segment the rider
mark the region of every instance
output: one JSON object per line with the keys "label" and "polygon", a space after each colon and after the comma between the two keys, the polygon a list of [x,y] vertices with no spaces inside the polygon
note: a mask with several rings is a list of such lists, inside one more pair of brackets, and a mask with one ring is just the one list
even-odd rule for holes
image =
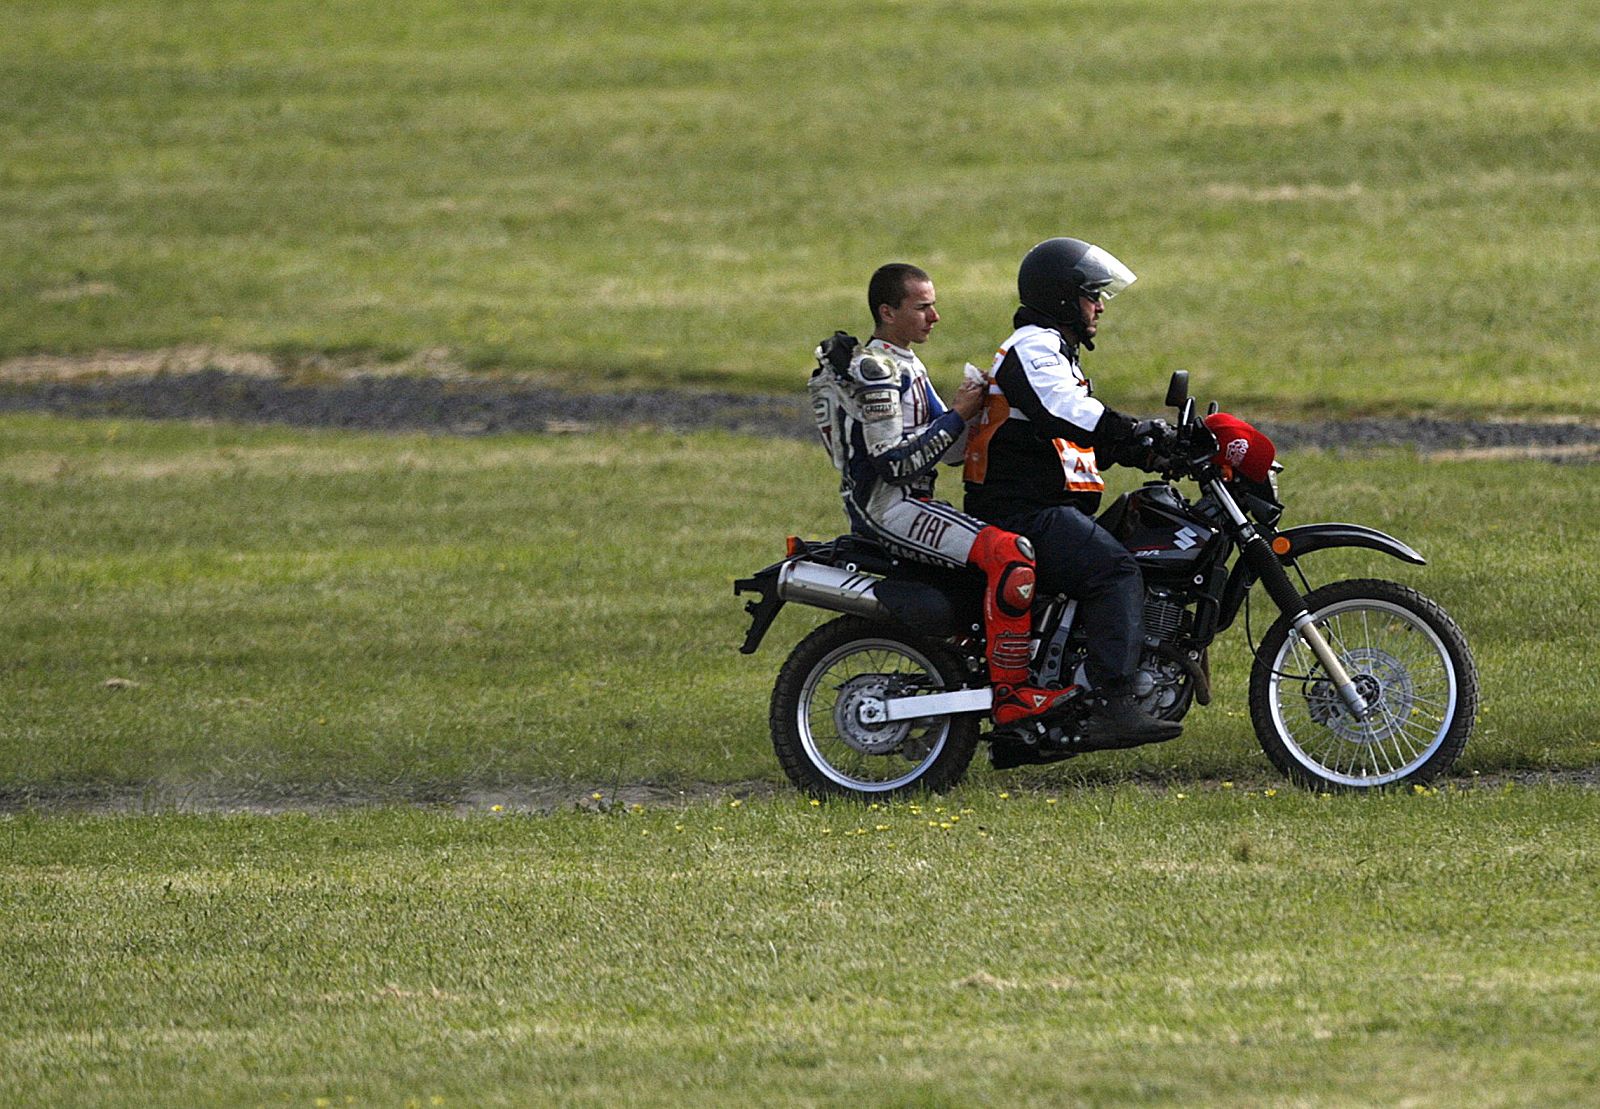
{"label": "rider", "polygon": [[1127,417],[1095,398],[1080,364],[1080,349],[1091,349],[1104,303],[1136,280],[1134,273],[1105,250],[1074,238],[1051,238],[1033,247],[1022,260],[1017,277],[1021,306],[990,370],[986,408],[968,432],[964,507],[969,514],[1027,537],[1036,549],[1039,588],[1077,599],[1088,634],[1087,679],[1092,691],[1083,737],[1099,746],[1128,746],[1174,738],[1182,726],[1150,716],[1139,707],[1132,686],[1142,648],[1144,587],[1139,566],[1130,553],[1092,518],[1105,487],[1099,467],[1114,463],[1148,467],[1165,443],[1166,424]]}
{"label": "rider", "polygon": [[982,410],[985,386],[978,380],[964,380],[947,409],[930,382],[926,368],[910,347],[926,340],[939,319],[931,278],[919,267],[897,262],[877,269],[867,290],[874,323],[872,338],[863,346],[841,332],[820,345],[811,391],[818,429],[842,473],[841,495],[855,531],[875,539],[896,556],[950,568],[975,567],[985,575],[984,612],[989,674],[994,687],[994,719],[1000,725],[1049,715],[1069,691],[1028,687],[1035,571],[1031,547],[1025,539],[964,514],[932,497],[938,463],[962,460],[968,422]]}

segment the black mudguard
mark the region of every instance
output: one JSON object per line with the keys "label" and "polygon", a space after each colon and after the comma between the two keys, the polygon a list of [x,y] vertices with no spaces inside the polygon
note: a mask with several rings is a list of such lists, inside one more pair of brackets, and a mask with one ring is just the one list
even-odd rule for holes
{"label": "black mudguard", "polygon": [[1374,549],[1415,565],[1426,565],[1426,560],[1412,548],[1387,534],[1365,526],[1345,523],[1320,523],[1289,528],[1278,533],[1278,537],[1286,539],[1290,542],[1289,553],[1279,556],[1286,565],[1291,565],[1300,556],[1324,549],[1340,547],[1357,547]]}
{"label": "black mudguard", "polygon": [[[1300,557],[1322,550],[1345,547],[1373,549],[1414,565],[1425,565],[1426,561],[1418,552],[1386,533],[1360,525],[1344,523],[1320,523],[1293,527],[1277,533],[1273,541],[1288,540],[1288,552],[1278,555],[1284,566],[1293,566]],[[1234,565],[1225,588],[1218,624],[1218,631],[1230,626],[1257,576],[1243,558]]]}
{"label": "black mudguard", "polygon": [[785,562],[779,562],[765,568],[749,578],[736,580],[734,586],[736,597],[747,592],[759,593],[760,599],[746,602],[745,609],[752,619],[752,624],[740,649],[741,653],[751,654],[756,651],[775,618],[785,603],[778,593],[777,584],[779,571]]}

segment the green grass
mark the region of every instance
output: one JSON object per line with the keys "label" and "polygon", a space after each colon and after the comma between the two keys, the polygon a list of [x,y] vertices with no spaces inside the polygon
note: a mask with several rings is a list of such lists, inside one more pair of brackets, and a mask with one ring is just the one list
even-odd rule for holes
{"label": "green grass", "polygon": [[[826,460],[812,444],[716,434],[453,439],[7,416],[0,419],[0,493],[9,519],[0,540],[0,791],[22,796],[147,788],[164,797],[179,789],[452,798],[463,790],[551,781],[612,783],[777,780],[764,714],[782,656],[822,615],[803,608],[786,609],[759,655],[738,655],[747,622],[730,582],[781,556],[784,534],[833,535],[842,522]],[[1483,713],[1463,770],[1591,767],[1600,755],[1585,669],[1600,581],[1591,553],[1600,543],[1591,469],[1529,462],[1424,462],[1398,454],[1364,458],[1291,453],[1283,485],[1292,523],[1342,519],[1384,528],[1424,552],[1431,565],[1416,569],[1372,553],[1307,560],[1316,581],[1359,575],[1392,576],[1434,595],[1465,627],[1483,673]],[[1078,760],[1054,774],[1105,782],[1133,772],[1244,779],[1271,775],[1250,731],[1243,693],[1249,658],[1241,628],[1226,635],[1216,656],[1217,702],[1191,714],[1181,741],[1143,751]]]}
{"label": "green grass", "polygon": [[1035,1105],[1581,1105],[1593,1102],[1600,939],[1591,909],[1600,885],[1600,794],[1559,788],[1345,798],[1214,788],[1205,791],[963,792],[938,803],[877,809],[797,800],[523,818],[384,811],[329,817],[0,817],[0,1013],[4,1024],[0,1101],[52,1105],[419,1104],[742,1104]]}
{"label": "green grass", "polygon": [[866,275],[882,261],[907,257],[933,270],[947,316],[927,355],[941,369],[984,359],[1007,331],[1016,261],[1031,243],[1073,232],[1108,245],[1142,276],[1113,307],[1091,368],[1108,397],[1151,406],[1172,366],[1196,368],[1239,401],[1327,413],[1403,409],[1600,414],[1589,294],[1599,282],[1600,7],[1580,3],[1233,0],[1205,5],[1203,26],[1186,0],[900,4],[731,0],[505,4],[430,0],[192,4],[178,0],[25,0],[7,5],[0,135],[0,356],[202,344],[296,357],[343,352],[386,358],[443,348],[469,366],[542,370],[576,383],[687,382],[792,391],[814,341],[837,326],[860,327]]}

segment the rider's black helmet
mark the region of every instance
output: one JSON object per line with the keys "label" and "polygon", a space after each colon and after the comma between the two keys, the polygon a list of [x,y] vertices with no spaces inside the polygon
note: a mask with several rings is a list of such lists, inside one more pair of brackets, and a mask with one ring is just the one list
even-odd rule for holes
{"label": "rider's black helmet", "polygon": [[1132,271],[1107,251],[1079,239],[1058,237],[1045,240],[1031,249],[1021,262],[1018,273],[1018,293],[1022,305],[1046,317],[1079,342],[1086,342],[1087,338],[1078,301],[1080,296],[1107,301],[1136,280]]}

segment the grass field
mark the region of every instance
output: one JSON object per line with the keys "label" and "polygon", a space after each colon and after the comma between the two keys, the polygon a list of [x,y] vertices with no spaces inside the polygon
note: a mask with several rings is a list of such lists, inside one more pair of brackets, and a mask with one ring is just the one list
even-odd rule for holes
{"label": "grass field", "polygon": [[[1393,575],[1444,602],[1469,634],[1483,675],[1483,717],[1455,778],[1436,792],[1317,798],[1277,783],[1251,737],[1243,700],[1249,651],[1236,630],[1214,657],[1219,695],[1174,744],[1002,776],[980,770],[954,795],[886,808],[812,804],[782,788],[764,729],[767,694],[783,654],[820,616],[789,611],[755,659],[736,653],[746,622],[729,582],[777,557],[784,535],[838,530],[832,475],[814,446],[720,434],[449,439],[2,415],[0,437],[0,1104],[129,1105],[871,1104],[1564,1106],[1595,1101],[1597,792],[1506,784],[1521,770],[1590,772],[1600,759],[1591,687],[1600,531],[1592,467],[1295,453],[1285,461],[1289,523],[1344,519],[1387,529],[1430,557],[1416,569],[1371,554],[1317,559],[1314,576]],[[1007,333],[1016,260],[1038,238],[1068,232],[1106,244],[1141,275],[1112,307],[1088,369],[1114,404],[1148,412],[1176,366],[1239,413],[1600,417],[1591,296],[1600,280],[1600,4],[1262,0],[1061,2],[378,0],[12,0],[0,39],[0,376],[19,358],[209,348],[218,362],[265,357],[311,378],[327,364],[531,373],[575,387],[698,386],[794,394],[821,334],[862,325],[865,276],[891,258],[931,268],[945,319],[924,355],[942,383]],[[175,814],[182,802],[438,801],[440,805],[259,816]],[[617,793],[642,782],[693,789],[694,803],[633,809]],[[492,803],[533,785],[585,804],[540,816]],[[68,802],[110,798],[133,814],[71,815]]]}
{"label": "grass field", "polygon": [[[0,493],[12,524],[0,533],[0,705],[0,788],[17,796],[138,788],[427,797],[526,782],[731,782],[777,775],[764,724],[768,692],[784,653],[821,615],[789,609],[758,656],[737,654],[747,623],[730,581],[780,557],[784,534],[833,535],[842,519],[822,453],[810,444],[729,436],[610,435],[468,439],[365,435],[10,416],[0,419]],[[1290,454],[1283,485],[1292,523],[1344,519],[1389,530],[1432,560],[1418,569],[1369,553],[1308,561],[1314,577],[1390,575],[1437,597],[1465,627],[1483,672],[1483,715],[1464,770],[1590,767],[1600,754],[1585,669],[1600,584],[1591,552],[1600,541],[1591,467]],[[1217,703],[1191,715],[1186,736],[1172,745],[1069,763],[1072,773],[1115,777],[1137,770],[1212,777],[1268,774],[1244,712],[1248,654],[1240,628],[1220,642]]]}
{"label": "grass field", "polygon": [[670,1105],[815,1104],[858,1105],[1572,1106],[1593,1104],[1600,939],[1591,906],[1600,887],[1600,793],[1518,789],[1348,799],[1214,787],[1203,790],[1002,793],[974,789],[919,806],[810,805],[798,798],[653,810],[465,819],[413,810],[279,819],[163,816],[111,819],[0,817],[0,1017],[0,1101],[50,1105]]}
{"label": "grass field", "polygon": [[442,0],[190,4],[175,0],[24,0],[6,5],[0,134],[0,356],[203,344],[294,358],[340,351],[395,358],[440,348],[467,366],[536,370],[577,382],[676,381],[790,391],[817,337],[865,319],[861,292],[874,265],[903,256],[932,268],[946,313],[929,364],[984,360],[1007,331],[1016,261],[1039,238],[1073,232],[1108,245],[1143,276],[1111,312],[1092,370],[1109,395],[1149,406],[1175,365],[1198,369],[1240,402],[1330,413],[1405,409],[1600,414],[1590,292],[1600,284],[1600,84],[1600,9],[1595,2],[1207,3],[1201,28],[1187,0],[1082,5],[1030,0],[990,4],[724,0],[515,4]]}

